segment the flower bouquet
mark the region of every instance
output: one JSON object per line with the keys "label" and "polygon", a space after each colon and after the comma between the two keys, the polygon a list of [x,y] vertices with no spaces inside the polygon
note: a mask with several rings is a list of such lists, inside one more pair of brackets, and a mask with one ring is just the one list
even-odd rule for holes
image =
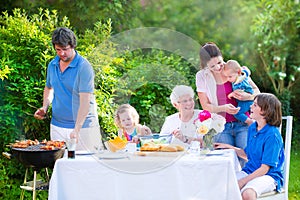
{"label": "flower bouquet", "polygon": [[216,134],[221,132],[224,130],[224,126],[226,122],[225,118],[223,116],[213,113],[208,112],[210,111],[204,110],[198,114],[198,118],[194,120],[194,125],[195,123],[197,133],[203,135],[203,147],[204,149],[213,150],[213,139]]}

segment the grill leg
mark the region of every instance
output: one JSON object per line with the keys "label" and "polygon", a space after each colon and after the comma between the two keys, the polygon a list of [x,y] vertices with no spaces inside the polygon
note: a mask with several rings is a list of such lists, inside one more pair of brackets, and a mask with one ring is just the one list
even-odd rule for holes
{"label": "grill leg", "polygon": [[37,180],[37,175],[39,170],[34,168],[33,171],[34,172],[33,176],[33,180],[28,182],[27,180],[28,172],[29,168],[26,168],[25,176],[23,185],[20,186],[22,190],[21,191],[20,200],[23,200],[24,198],[24,196],[25,190],[30,191],[32,191],[32,199],[34,200],[36,199],[37,191],[40,190],[47,190],[49,182],[49,175],[48,168],[45,168],[45,172],[46,176],[45,178],[47,181],[47,183],[42,180]]}
{"label": "grill leg", "polygon": [[48,168],[45,168],[46,175],[46,179],[49,184],[49,179],[50,181],[49,176]]}
{"label": "grill leg", "polygon": [[[23,200],[24,199],[24,195],[25,191],[26,190],[22,189],[21,190],[20,200]],[[24,181],[23,183],[26,184],[27,182],[27,180],[28,168],[26,168],[25,176]]]}
{"label": "grill leg", "polygon": [[33,200],[37,199],[36,198],[36,179],[37,173],[38,172],[34,171],[34,175],[33,186]]}

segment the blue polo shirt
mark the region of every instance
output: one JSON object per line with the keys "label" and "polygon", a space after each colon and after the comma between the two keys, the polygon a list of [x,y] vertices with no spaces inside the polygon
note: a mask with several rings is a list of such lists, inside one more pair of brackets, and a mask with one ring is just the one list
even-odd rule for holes
{"label": "blue polo shirt", "polygon": [[263,164],[270,166],[270,168],[267,174],[271,176],[277,183],[277,191],[280,191],[280,189],[283,184],[283,172],[284,156],[284,152],[283,141],[280,133],[278,127],[272,126],[268,124],[264,126],[261,130],[257,132],[257,122],[251,124],[248,130],[247,146],[245,149],[248,159],[248,161],[245,166],[242,170],[249,174],[253,172],[259,168]]}
{"label": "blue polo shirt", "polygon": [[60,59],[57,55],[49,64],[47,70],[46,87],[54,89],[54,95],[52,103],[52,115],[51,124],[59,127],[66,128],[74,128],[75,126],[78,111],[79,107],[79,93],[91,93],[90,105],[89,112],[84,123],[82,127],[84,128],[93,127],[98,125],[98,118],[96,114],[96,109],[95,98],[93,94],[94,90],[94,74],[93,69],[89,62],[86,59],[79,55],[76,50],[76,55],[70,64],[63,73],[60,70],[59,63]]}

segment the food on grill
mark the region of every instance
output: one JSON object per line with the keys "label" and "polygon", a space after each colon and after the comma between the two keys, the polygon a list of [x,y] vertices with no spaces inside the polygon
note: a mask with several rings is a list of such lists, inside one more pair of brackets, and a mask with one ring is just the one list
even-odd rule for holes
{"label": "food on grill", "polygon": [[40,142],[42,144],[46,144],[47,140],[45,139]]}
{"label": "food on grill", "polygon": [[15,143],[12,145],[12,147],[17,148],[26,148],[30,145],[27,144]]}
{"label": "food on grill", "polygon": [[41,146],[40,149],[49,150],[54,150],[55,148],[56,147],[52,146],[44,145],[46,146]]}
{"label": "food on grill", "polygon": [[[48,150],[60,149],[65,146],[65,145],[64,141],[55,141],[49,140],[51,141],[44,140],[41,142],[40,143],[37,139],[33,140],[35,141],[31,140],[18,141],[13,144],[12,145],[13,148],[21,148],[25,149],[30,147],[37,146],[34,149],[41,148],[39,149]],[[31,148],[32,151],[33,148]]]}
{"label": "food on grill", "polygon": [[39,143],[39,141],[35,139],[34,141],[32,140],[17,141],[16,143],[12,144],[12,147],[17,148],[27,148],[29,146],[34,145],[38,145]]}
{"label": "food on grill", "polygon": [[64,146],[65,144],[65,142],[63,141],[57,141],[49,140],[51,141],[47,141],[46,144],[45,142],[46,146],[52,146],[58,148],[60,148]]}

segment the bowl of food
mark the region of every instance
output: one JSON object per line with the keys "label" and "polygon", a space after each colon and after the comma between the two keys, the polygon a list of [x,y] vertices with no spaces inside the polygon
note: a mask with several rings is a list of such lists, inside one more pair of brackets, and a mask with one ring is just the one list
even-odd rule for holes
{"label": "bowl of food", "polygon": [[111,152],[116,152],[124,150],[127,144],[127,141],[117,136],[118,137],[116,137],[105,142],[104,143],[105,147]]}
{"label": "bowl of food", "polygon": [[172,134],[167,134],[161,135],[158,133],[153,133],[155,134],[145,136],[141,136],[139,137],[141,144],[141,146],[145,144],[146,143],[151,143],[149,142],[156,144],[170,144],[170,143],[172,139]]}

